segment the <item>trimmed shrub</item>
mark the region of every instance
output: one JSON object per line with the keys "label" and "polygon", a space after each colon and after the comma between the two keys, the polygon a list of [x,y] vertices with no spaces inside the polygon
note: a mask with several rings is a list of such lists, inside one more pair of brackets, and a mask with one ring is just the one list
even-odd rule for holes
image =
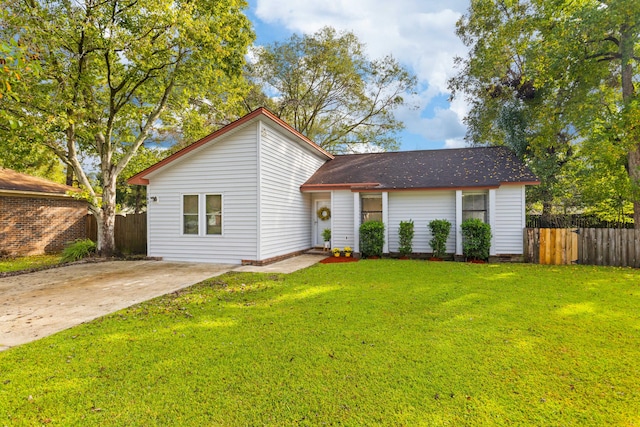
{"label": "trimmed shrub", "polygon": [[446,243],[450,233],[451,227],[451,223],[445,219],[436,219],[429,222],[428,226],[432,234],[432,238],[429,242],[433,253],[433,257],[442,258],[446,255]]}
{"label": "trimmed shrub", "polygon": [[414,235],[414,224],[412,220],[407,221],[401,221],[399,228],[399,251],[401,255],[406,256],[410,255],[413,251],[412,247],[412,243]]}
{"label": "trimmed shrub", "polygon": [[487,260],[489,256],[492,235],[490,225],[485,223],[481,220],[476,218],[471,218],[462,222],[461,227],[463,238],[463,253],[467,259]]}
{"label": "trimmed shrub", "polygon": [[77,261],[86,257],[96,252],[96,244],[92,240],[88,239],[81,239],[70,243],[64,248],[62,253],[61,262],[70,262]]}
{"label": "trimmed shrub", "polygon": [[363,257],[383,256],[382,255],[384,244],[384,230],[385,228],[383,223],[379,221],[367,221],[360,226],[360,249]]}

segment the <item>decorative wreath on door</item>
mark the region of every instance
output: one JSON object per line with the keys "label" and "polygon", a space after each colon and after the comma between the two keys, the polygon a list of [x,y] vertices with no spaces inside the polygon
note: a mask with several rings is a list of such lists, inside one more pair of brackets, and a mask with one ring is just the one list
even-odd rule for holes
{"label": "decorative wreath on door", "polygon": [[317,211],[317,215],[320,220],[325,221],[331,218],[331,212],[329,208],[327,207],[322,207]]}

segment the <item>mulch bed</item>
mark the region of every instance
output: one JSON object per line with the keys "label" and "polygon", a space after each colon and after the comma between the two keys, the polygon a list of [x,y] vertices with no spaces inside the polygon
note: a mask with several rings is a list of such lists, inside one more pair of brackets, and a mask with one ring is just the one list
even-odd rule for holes
{"label": "mulch bed", "polygon": [[337,263],[357,262],[359,259],[352,257],[340,257],[330,256],[320,261],[320,263],[326,264]]}

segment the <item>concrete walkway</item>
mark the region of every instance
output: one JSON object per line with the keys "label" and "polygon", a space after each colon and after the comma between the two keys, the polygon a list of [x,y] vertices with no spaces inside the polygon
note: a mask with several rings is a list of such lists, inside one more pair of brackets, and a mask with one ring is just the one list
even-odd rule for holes
{"label": "concrete walkway", "polygon": [[38,339],[144,301],[185,288],[208,278],[217,276],[230,271],[253,272],[288,273],[311,266],[324,257],[315,255],[303,255],[263,267],[156,261],[115,261],[74,265],[0,279],[0,351]]}
{"label": "concrete walkway", "polygon": [[326,257],[328,255],[317,255],[305,254],[264,266],[245,266],[234,268],[234,271],[243,272],[258,272],[281,273],[288,274],[315,264]]}

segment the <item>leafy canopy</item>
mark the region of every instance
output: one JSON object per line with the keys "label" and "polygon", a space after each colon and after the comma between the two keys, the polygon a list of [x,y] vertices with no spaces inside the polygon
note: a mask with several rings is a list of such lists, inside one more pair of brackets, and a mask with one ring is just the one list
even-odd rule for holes
{"label": "leafy canopy", "polygon": [[[247,5],[243,0],[138,0],[127,2],[116,0],[84,0],[76,2],[61,0],[22,1],[10,0],[4,3],[7,19],[0,28],[0,39],[16,39],[36,52],[40,60],[41,77],[32,79],[5,107],[25,125],[17,131],[6,134],[13,140],[25,139],[47,147],[72,168],[78,180],[86,188],[92,211],[98,216],[99,250],[108,253],[113,250],[113,221],[115,213],[117,179],[145,141],[154,136],[159,128],[192,109],[194,100],[215,100],[219,104],[243,90],[241,73],[247,48],[253,38],[249,22],[241,10]],[[91,169],[97,170],[99,176],[95,182],[88,178]]]}
{"label": "leafy canopy", "polygon": [[[545,210],[575,208],[620,199],[639,201],[636,182],[640,175],[640,133],[637,89],[640,60],[640,3],[633,0],[564,0],[556,2],[518,0],[514,1],[472,0],[468,12],[458,22],[458,35],[470,49],[468,57],[456,59],[460,73],[449,82],[455,97],[464,94],[472,107],[466,119],[469,128],[468,138],[475,144],[502,144],[510,146],[526,161],[542,180],[542,185],[530,192],[534,200],[543,202]],[[615,180],[615,194],[589,191],[604,180]],[[600,158],[604,151],[617,156],[603,162]],[[627,169],[627,176],[619,174],[620,167]]]}
{"label": "leafy canopy", "polygon": [[256,87],[246,101],[249,110],[265,104],[285,121],[327,150],[337,153],[370,148],[393,149],[398,147],[396,135],[404,125],[394,117],[395,110],[405,103],[405,97],[414,91],[416,79],[391,56],[370,60],[364,52],[364,46],[352,32],[338,32],[330,27],[326,27],[311,35],[293,35],[289,40],[254,49],[255,62],[247,67],[247,75]]}

